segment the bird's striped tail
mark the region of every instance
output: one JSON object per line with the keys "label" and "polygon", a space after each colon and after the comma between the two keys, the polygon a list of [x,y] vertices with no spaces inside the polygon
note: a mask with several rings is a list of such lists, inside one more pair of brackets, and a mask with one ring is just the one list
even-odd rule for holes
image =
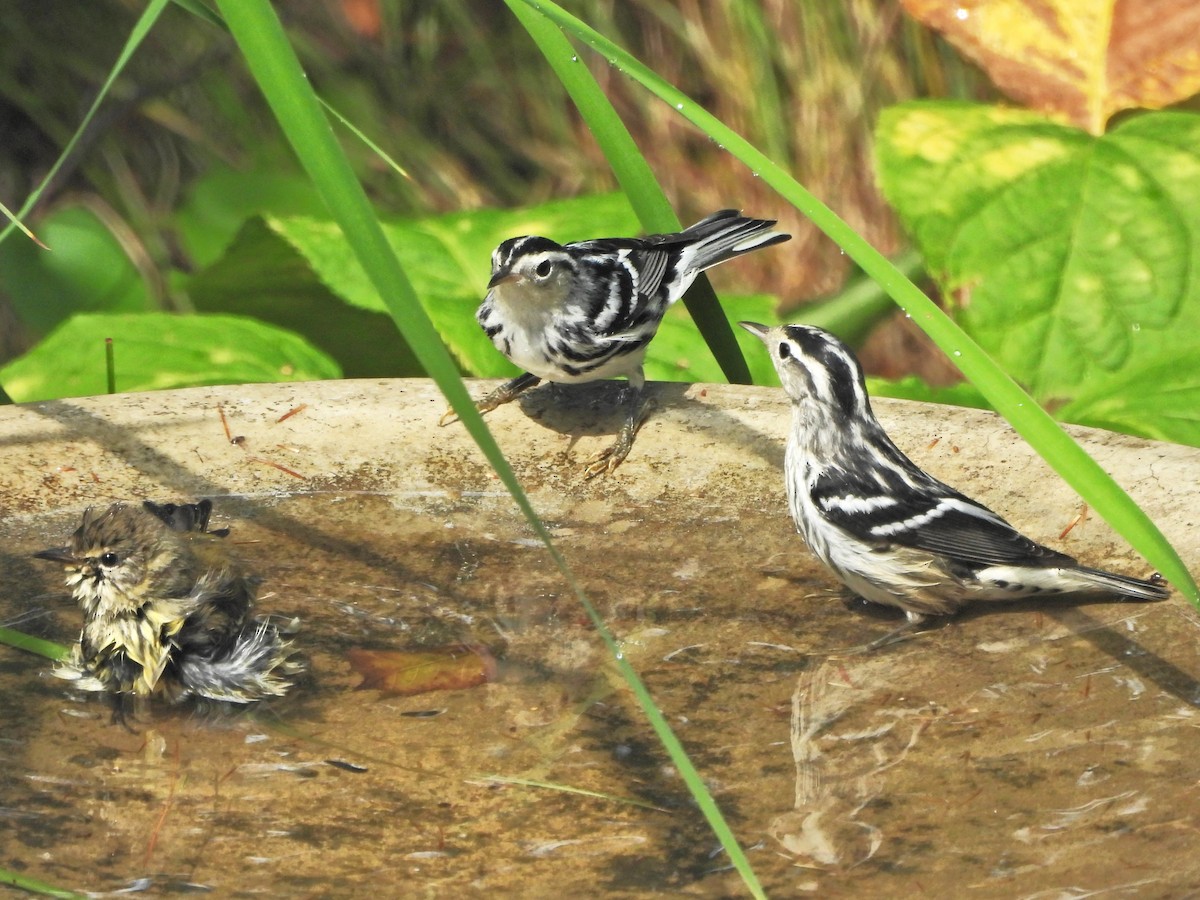
{"label": "bird's striped tail", "polygon": [[1145,580],[1087,567],[1081,567],[1073,573],[1081,577],[1088,585],[1092,585],[1097,590],[1111,592],[1134,600],[1155,601],[1167,599],[1170,593],[1165,582],[1158,575],[1152,580]]}
{"label": "bird's striped tail", "polygon": [[685,272],[699,272],[735,257],[789,240],[789,234],[771,230],[777,221],[753,219],[741,216],[737,210],[729,209],[716,212],[681,232],[677,237],[691,245],[684,250],[679,269]]}

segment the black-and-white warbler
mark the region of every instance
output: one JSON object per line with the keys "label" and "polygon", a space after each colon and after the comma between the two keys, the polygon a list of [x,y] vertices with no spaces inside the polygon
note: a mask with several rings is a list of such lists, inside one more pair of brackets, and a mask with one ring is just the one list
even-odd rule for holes
{"label": "black-and-white warbler", "polygon": [[1138,600],[1162,600],[1169,594],[1159,579],[1148,581],[1083,566],[1073,558],[1024,537],[996,513],[924,472],[897,448],[878,423],[870,407],[861,367],[853,352],[835,336],[815,327],[794,325],[772,328],[744,321],[741,325],[764,341],[792,404],[793,418],[785,454],[786,487],[792,518],[810,548],[849,588],[864,599],[904,610],[910,623],[917,624],[930,615],[947,615],[974,601],[999,601],[1070,592],[1106,592]]}
{"label": "black-and-white warbler", "polygon": [[269,621],[251,617],[255,582],[235,565],[222,541],[228,530],[208,531],[212,502],[205,499],[195,504],[115,504],[105,509],[89,508],[67,546],[41,551],[34,556],[64,565],[68,585],[84,612],[83,630],[69,657],[53,672],[81,689],[136,696],[160,696],[174,703],[190,696],[240,703],[283,694],[291,685],[289,677],[303,668],[292,656],[292,646]]}
{"label": "black-and-white warbler", "polygon": [[[721,210],[679,233],[633,238],[598,239],[561,245],[543,237],[525,236],[506,240],[494,250],[488,292],[477,313],[477,320],[499,351],[526,371],[477,403],[480,412],[488,412],[543,380],[561,383],[578,383],[626,375],[629,410],[616,442],[589,461],[589,474],[615,470],[629,452],[642,417],[643,362],[649,341],[653,338],[669,305],[681,297],[700,272],[740,255],[789,240],[790,235],[770,230],[775,221],[744,218],[735,210]],[[441,424],[453,420],[453,413],[446,413]]]}

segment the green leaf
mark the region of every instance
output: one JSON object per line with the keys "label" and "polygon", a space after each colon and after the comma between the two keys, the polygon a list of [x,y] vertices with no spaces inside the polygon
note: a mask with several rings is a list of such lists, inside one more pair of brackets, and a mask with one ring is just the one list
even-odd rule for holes
{"label": "green leaf", "polygon": [[1071,398],[1081,389],[1110,390],[1133,370],[1157,365],[1164,357],[1195,349],[1200,321],[1200,272],[1194,264],[1200,253],[1200,116],[1182,113],[1150,113],[1133,117],[1100,138],[1047,121],[1032,113],[949,103],[909,103],[886,111],[878,128],[878,150],[883,188],[917,240],[945,295],[956,300],[961,326],[1042,402]]}
{"label": "green leaf", "polygon": [[224,254],[211,266],[192,277],[185,287],[198,311],[248,316],[296,332],[338,361],[346,377],[412,377],[425,372],[385,312],[372,312],[348,305],[316,277],[307,261],[293,246],[259,219],[252,219],[246,223]]}
{"label": "green leaf", "polygon": [[0,288],[11,300],[18,317],[36,334],[44,334],[75,312],[90,311],[116,312],[146,310],[151,305],[141,276],[122,246],[100,219],[89,209],[77,206],[59,209],[41,221],[38,227],[39,235],[49,249],[43,249],[28,241],[14,240],[0,243]]}
{"label": "green leaf", "polygon": [[1153,365],[1135,369],[1112,381],[1084,389],[1069,403],[1057,411],[1063,420],[1157,439],[1180,442],[1200,447],[1200,347]]}
{"label": "green leaf", "polygon": [[293,333],[249,319],[230,316],[178,316],[162,313],[138,314],[85,314],[72,317],[27,354],[0,368],[0,383],[17,402],[103,394],[106,388],[105,338],[113,337],[118,389],[123,392],[230,383],[299,381],[341,377],[335,362]]}
{"label": "green leaf", "polygon": [[274,171],[259,169],[243,172],[220,166],[211,169],[192,186],[186,201],[176,214],[174,222],[184,248],[197,269],[212,264],[230,244],[245,222],[252,217],[263,214],[320,216],[326,212],[309,181],[299,173]]}

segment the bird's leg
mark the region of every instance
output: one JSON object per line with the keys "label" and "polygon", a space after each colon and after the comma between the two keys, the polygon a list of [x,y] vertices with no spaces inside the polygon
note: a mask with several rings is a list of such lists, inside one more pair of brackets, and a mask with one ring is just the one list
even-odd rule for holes
{"label": "bird's leg", "polygon": [[640,366],[636,373],[629,377],[629,383],[624,390],[628,405],[628,411],[615,442],[589,459],[584,470],[587,478],[591,478],[603,473],[611,473],[624,461],[631,449],[637,432],[647,415],[652,403],[646,400],[643,394],[644,378]]}
{"label": "bird's leg", "polygon": [[912,612],[906,612],[907,619],[905,623],[877,638],[864,644],[832,651],[828,654],[828,658],[835,659],[867,654],[891,645],[898,644],[914,638],[927,631],[921,628],[927,622],[928,616]]}
{"label": "bird's leg", "polygon": [[137,734],[137,731],[130,723],[133,718],[136,705],[134,695],[124,692],[107,693],[106,698],[110,709],[111,717],[110,722],[114,725],[119,725],[132,734]]}
{"label": "bird's leg", "polygon": [[[521,375],[503,384],[480,400],[475,404],[478,411],[483,414],[511,401],[524,391],[538,384],[541,379],[530,373],[526,372]],[[439,426],[444,426],[456,420],[458,415],[451,409],[445,412],[438,422]]]}

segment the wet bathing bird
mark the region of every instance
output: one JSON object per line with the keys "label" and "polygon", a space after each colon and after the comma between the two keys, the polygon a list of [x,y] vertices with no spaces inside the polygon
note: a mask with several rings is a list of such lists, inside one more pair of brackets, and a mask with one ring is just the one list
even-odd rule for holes
{"label": "wet bathing bird", "polygon": [[269,620],[251,617],[255,582],[235,565],[222,541],[228,529],[208,531],[212,502],[204,500],[194,504],[114,504],[106,508],[88,508],[68,545],[37,552],[35,557],[62,564],[68,586],[85,613],[82,632],[69,657],[53,672],[81,689],[142,697],[158,696],[175,703],[191,696],[241,704],[285,693],[302,667],[292,656],[292,645]]}
{"label": "wet bathing bird", "polygon": [[[580,383],[620,376],[629,378],[624,399],[629,408],[616,442],[589,461],[588,474],[613,471],[627,456],[643,416],[644,357],[668,307],[682,296],[702,271],[741,255],[789,240],[790,235],[770,230],[776,221],[745,218],[735,210],[720,210],[679,233],[633,238],[597,239],[561,245],[541,236],[521,236],[504,241],[494,250],[488,292],[476,315],[478,321],[499,352],[526,371],[476,403],[480,412],[488,412],[541,382]],[[448,411],[439,424],[446,424],[455,417]]]}
{"label": "wet bathing bird", "polygon": [[1073,592],[1105,592],[1136,600],[1164,600],[1169,594],[1158,576],[1148,581],[1083,566],[1071,557],[1026,538],[994,512],[923,471],[894,445],[871,411],[860,364],[851,350],[836,337],[816,327],[793,325],[771,328],[750,322],[738,323],[764,341],[792,405],[792,423],[786,446],[784,470],[791,516],[809,547],[852,591],[869,601],[902,609],[914,627],[930,615],[950,615],[972,601],[1000,601]]}

